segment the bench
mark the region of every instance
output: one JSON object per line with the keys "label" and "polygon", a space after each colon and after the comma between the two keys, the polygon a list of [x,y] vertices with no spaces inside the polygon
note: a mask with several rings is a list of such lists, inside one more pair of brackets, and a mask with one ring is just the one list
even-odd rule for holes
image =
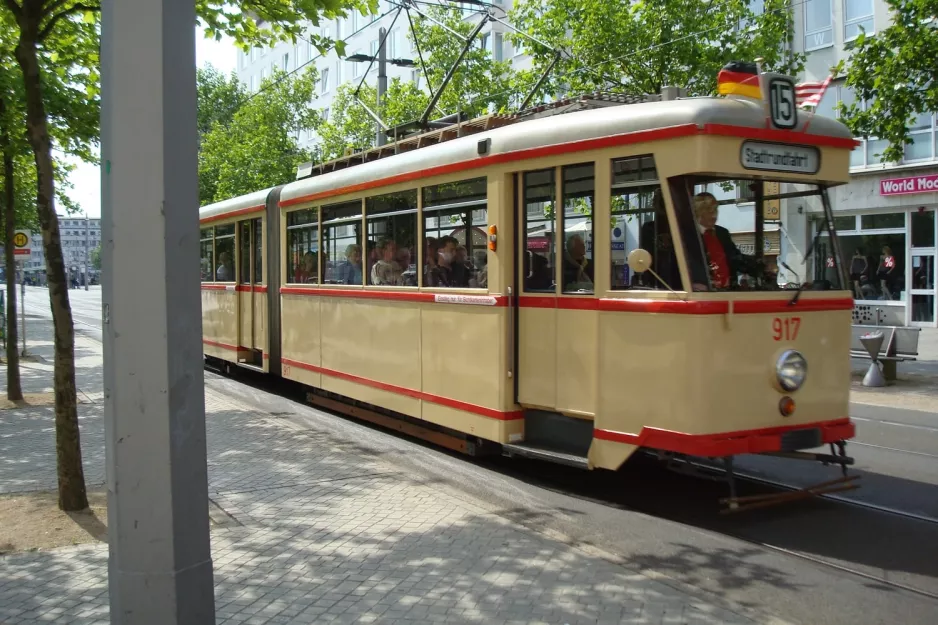
{"label": "bench", "polygon": [[873,332],[882,332],[884,339],[877,358],[882,364],[883,377],[888,381],[895,381],[898,362],[917,360],[920,328],[896,326],[853,325],[850,350],[851,357],[870,359],[870,355],[860,340],[860,337]]}

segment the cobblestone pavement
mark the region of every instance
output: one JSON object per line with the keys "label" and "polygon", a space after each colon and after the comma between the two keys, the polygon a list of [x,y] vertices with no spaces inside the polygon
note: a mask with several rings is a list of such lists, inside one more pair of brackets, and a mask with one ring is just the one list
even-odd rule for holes
{"label": "cobblestone pavement", "polygon": [[[231,521],[212,530],[217,622],[246,625],[325,623],[578,623],[706,624],[767,623],[765,618],[746,616],[628,569],[601,554],[525,528],[462,493],[402,471],[376,455],[326,433],[302,429],[272,415],[246,411],[209,387],[206,392],[210,496]],[[99,544],[0,556],[0,624],[108,623],[107,547]],[[52,408],[34,407],[0,411],[0,492],[55,487]],[[103,482],[103,421],[99,389],[81,378],[79,383],[96,401],[80,405],[85,466],[89,484]]]}

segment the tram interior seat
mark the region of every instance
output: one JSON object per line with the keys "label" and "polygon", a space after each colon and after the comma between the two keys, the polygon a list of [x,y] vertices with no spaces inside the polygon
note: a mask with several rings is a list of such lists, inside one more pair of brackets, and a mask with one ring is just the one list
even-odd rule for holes
{"label": "tram interior seat", "polygon": [[920,328],[897,326],[853,325],[850,350],[851,357],[861,359],[870,360],[870,355],[860,340],[860,337],[872,332],[883,332],[884,339],[877,358],[882,363],[884,378],[888,381],[896,380],[898,362],[917,360]]}

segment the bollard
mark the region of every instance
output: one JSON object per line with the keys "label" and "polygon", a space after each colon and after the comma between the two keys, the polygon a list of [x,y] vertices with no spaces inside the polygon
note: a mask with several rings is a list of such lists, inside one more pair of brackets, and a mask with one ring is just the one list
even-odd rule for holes
{"label": "bollard", "polygon": [[886,383],[879,366],[878,356],[884,337],[883,332],[877,331],[866,334],[860,337],[860,341],[867,350],[871,358],[871,364],[861,384],[867,387],[885,387]]}

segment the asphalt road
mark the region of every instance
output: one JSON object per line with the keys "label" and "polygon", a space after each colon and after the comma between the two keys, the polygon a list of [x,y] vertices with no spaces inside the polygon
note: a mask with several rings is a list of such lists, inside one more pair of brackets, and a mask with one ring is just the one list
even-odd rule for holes
{"label": "asphalt road", "polygon": [[[932,624],[938,621],[938,525],[839,503],[815,501],[731,516],[718,515],[715,499],[726,494],[723,485],[674,474],[646,461],[631,462],[621,473],[588,472],[531,461],[496,458],[471,459],[309,407],[295,400],[207,372],[205,382],[242,401],[246,408],[254,406],[306,427],[331,432],[336,441],[363,453],[377,453],[402,467],[490,501],[518,522],[541,528],[549,528],[627,559],[631,565],[665,574],[678,585],[684,584],[794,622],[809,624]],[[855,457],[864,487],[844,497],[938,519],[938,414],[853,404],[850,413],[857,420],[858,436],[848,451]],[[787,484],[808,485],[836,476],[836,470],[815,464],[748,456],[737,464],[745,471]],[[100,288],[70,292],[77,330],[101,340]],[[27,313],[49,314],[44,289],[27,289]]]}

